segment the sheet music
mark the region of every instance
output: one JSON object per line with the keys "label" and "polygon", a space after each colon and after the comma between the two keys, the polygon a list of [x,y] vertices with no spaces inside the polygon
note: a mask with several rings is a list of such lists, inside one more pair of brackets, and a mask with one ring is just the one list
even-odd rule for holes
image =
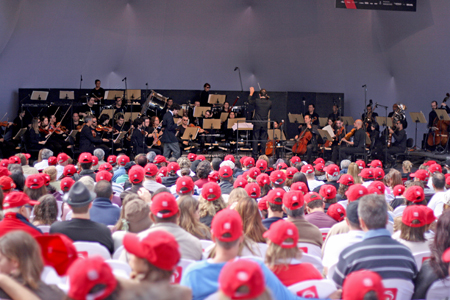
{"label": "sheet music", "polygon": [[327,131],[332,138],[336,137],[335,136],[333,129],[330,125],[328,125],[326,126],[321,129]]}

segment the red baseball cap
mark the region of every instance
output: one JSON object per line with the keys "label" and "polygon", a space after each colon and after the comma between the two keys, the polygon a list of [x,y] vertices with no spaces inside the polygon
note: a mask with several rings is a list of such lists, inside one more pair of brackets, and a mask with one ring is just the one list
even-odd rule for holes
{"label": "red baseball cap", "polygon": [[256,167],[252,167],[248,172],[247,175],[251,178],[255,180],[256,180],[257,176],[261,174],[261,173],[260,169]]}
{"label": "red baseball cap", "polygon": [[279,162],[281,163],[277,164],[276,169],[279,170],[283,170],[288,168],[287,164],[283,162]]}
{"label": "red baseball cap", "polygon": [[[79,258],[68,269],[69,286],[68,297],[75,300],[84,300],[86,299],[99,300],[107,298],[116,289],[117,281],[110,266],[105,261],[101,256],[92,256],[85,259]],[[89,294],[93,287],[98,285],[102,285],[105,287],[100,291],[99,291],[94,294]]]}
{"label": "red baseball cap", "polygon": [[247,192],[248,196],[254,199],[256,199],[260,197],[261,191],[260,187],[257,183],[253,182],[254,183],[248,183],[245,187],[245,191]]}
{"label": "red baseball cap", "polygon": [[249,156],[244,156],[239,159],[239,160],[242,166],[244,166],[244,163],[245,159]]}
{"label": "red baseball cap", "polygon": [[268,210],[268,205],[267,203],[268,199],[266,195],[265,197],[261,198],[258,203],[258,208],[260,211],[263,210]]}
{"label": "red baseball cap", "polygon": [[267,168],[267,161],[263,160],[264,159],[260,159],[256,161],[256,167],[262,172],[264,172]]}
{"label": "red baseball cap", "polygon": [[61,180],[60,185],[60,187],[63,192],[68,192],[72,186],[75,182],[71,177],[65,177]]}
{"label": "red baseball cap", "polygon": [[314,169],[312,165],[308,164],[304,165],[301,168],[301,172],[305,174],[314,173]]}
{"label": "red baseball cap", "polygon": [[402,223],[406,225],[407,226],[416,228],[425,226],[427,222],[425,211],[417,205],[410,205],[405,208],[402,215]]}
{"label": "red baseball cap", "polygon": [[0,166],[0,176],[7,176],[11,175],[11,172],[5,167]]}
{"label": "red baseball cap", "polygon": [[323,163],[319,163],[315,165],[314,168],[316,170],[319,172],[324,172],[324,165]]}
{"label": "red baseball cap", "polygon": [[177,162],[170,162],[167,166],[168,172],[177,172],[179,169],[180,171],[180,167]]}
{"label": "red baseball cap", "polygon": [[442,169],[441,165],[437,164],[433,164],[429,166],[428,171],[431,173],[429,174],[433,174],[437,172],[442,173]]}
{"label": "red baseball cap", "polygon": [[214,201],[220,198],[221,196],[221,191],[220,187],[217,183],[213,182],[209,182],[205,184],[204,183],[201,194],[204,199],[208,201]]}
{"label": "red baseball cap", "polygon": [[361,170],[365,168],[366,166],[365,162],[362,160],[358,160],[355,162],[359,169]]}
{"label": "red baseball cap", "polygon": [[129,171],[128,176],[129,174],[129,181],[133,184],[138,184],[142,182],[143,180],[145,175],[144,168],[138,165],[134,165]]}
{"label": "red baseball cap", "polygon": [[29,175],[26,179],[25,184],[28,188],[33,189],[38,189],[44,186],[44,179],[41,174],[43,173],[38,173],[40,174],[35,174]]}
{"label": "red baseball cap", "polygon": [[96,174],[96,182],[98,182],[102,180],[107,180],[105,181],[111,182],[112,176],[112,174],[110,172],[106,171],[101,171]]}
{"label": "red baseball cap", "polygon": [[368,188],[372,186],[373,187],[377,188],[381,193],[382,194],[386,193],[385,192],[385,188],[386,188],[384,184],[380,181],[375,181],[371,183],[368,187]]}
{"label": "red baseball cap", "polygon": [[340,172],[340,171],[339,167],[335,164],[331,164],[325,167],[324,166],[324,171],[326,171],[328,175],[333,176],[339,176]]}
{"label": "red baseball cap", "polygon": [[47,186],[49,186],[51,179],[51,178],[48,174],[44,173],[40,173],[40,174],[42,177],[44,181],[44,185]]}
{"label": "red baseball cap", "polygon": [[9,158],[9,164],[21,164],[21,161],[19,157],[17,156],[12,156],[10,157]]}
{"label": "red baseball cap", "polygon": [[7,159],[2,159],[0,162],[0,166],[4,167],[8,167],[9,164],[9,160]]}
{"label": "red baseball cap", "polygon": [[162,178],[160,176],[156,176],[155,181],[161,184],[162,184]]}
{"label": "red baseball cap", "polygon": [[189,153],[187,157],[191,162],[195,161],[197,156],[195,153]]}
{"label": "red baseball cap", "polygon": [[297,168],[293,167],[290,167],[286,169],[286,176],[288,179],[292,179],[295,173],[296,174],[298,172]]}
{"label": "red baseball cap", "polygon": [[299,181],[300,182],[296,182],[291,185],[291,190],[301,191],[303,195],[307,194],[308,192],[308,188],[305,182]]}
{"label": "red baseball cap", "polygon": [[156,155],[153,162],[156,164],[165,163],[163,162],[167,163],[167,161],[165,157],[161,155]]}
{"label": "red baseball cap", "polygon": [[116,164],[117,160],[117,157],[114,155],[110,155],[109,157],[108,155],[107,162],[111,164]]}
{"label": "red baseball cap", "polygon": [[203,161],[207,160],[206,159],[204,155],[197,155],[196,158],[196,160]]}
{"label": "red baseball cap", "polygon": [[309,203],[313,201],[319,200],[323,200],[321,196],[318,193],[314,192],[310,192],[304,195],[304,201],[305,203]]}
{"label": "red baseball cap", "polygon": [[363,178],[366,179],[374,179],[374,174],[373,169],[369,168],[366,168],[362,170],[361,171],[359,175]]}
{"label": "red baseball cap", "polygon": [[219,176],[223,178],[228,178],[232,176],[233,175],[233,171],[230,166],[223,165],[225,166],[221,166],[219,170]]}
{"label": "red baseball cap", "polygon": [[219,172],[217,171],[212,171],[208,176],[208,180],[209,182],[213,182],[217,183],[219,180]]}
{"label": "red baseball cap", "polygon": [[231,162],[235,163],[235,159],[233,155],[226,155],[224,159],[224,161],[233,161]]}
{"label": "red baseball cap", "polygon": [[293,165],[298,162],[302,162],[301,161],[300,157],[296,156],[293,156],[290,160],[291,164]]}
{"label": "red baseball cap", "polygon": [[271,182],[278,184],[280,184],[284,183],[286,179],[286,175],[283,171],[279,170],[275,170],[270,174],[270,178]]}
{"label": "red baseball cap", "polygon": [[437,161],[432,160],[430,160],[424,163],[422,164],[426,166],[430,166],[437,163],[435,162]]}
{"label": "red baseball cap", "polygon": [[383,166],[381,161],[379,160],[374,160],[368,165],[374,168],[382,168],[382,166]]}
{"label": "red baseball cap", "polygon": [[435,217],[433,209],[432,209],[425,205],[416,205],[424,211],[426,218],[426,225],[430,225],[431,224],[438,219]]}
{"label": "red baseball cap", "polygon": [[300,208],[303,207],[304,203],[304,198],[302,192],[297,190],[292,190],[284,194],[282,202],[285,207],[291,210],[295,210]]}
{"label": "red baseball cap", "polygon": [[423,169],[420,169],[415,172],[416,173],[412,173],[411,172],[410,177],[416,177],[421,181],[428,181],[429,177],[429,175],[428,171]]}
{"label": "red baseball cap", "polygon": [[291,222],[283,220],[278,220],[270,226],[269,230],[263,233],[263,237],[268,239],[275,244],[280,246],[281,248],[288,249],[296,247],[298,242],[299,236],[298,230],[296,226]]}
{"label": "red baseball cap", "polygon": [[396,185],[393,189],[393,193],[395,197],[403,195],[403,192],[404,194],[406,188],[405,187],[404,185],[400,184],[398,185]]}
{"label": "red baseball cap", "polygon": [[151,264],[162,270],[173,271],[179,262],[181,257],[178,243],[173,235],[163,230],[158,230],[149,233],[146,237],[141,240],[139,238],[135,233],[126,233],[123,239],[123,244],[126,251],[140,258],[146,259]]}
{"label": "red baseball cap", "polygon": [[90,153],[86,152],[79,154],[78,162],[79,161],[81,163],[92,163],[92,155]]}
{"label": "red baseball cap", "polygon": [[74,165],[70,164],[68,165],[66,165],[63,170],[63,175],[66,176],[72,176],[76,173],[77,173],[76,167]]}
{"label": "red baseball cap", "polygon": [[29,160],[31,157],[32,156],[28,153],[23,153],[27,160]]}
{"label": "red baseball cap", "polygon": [[181,176],[183,177],[179,177],[176,182],[176,192],[179,194],[185,194],[191,192],[194,188],[194,184],[193,179],[189,176]]}
{"label": "red baseball cap", "polygon": [[385,174],[384,170],[382,168],[376,167],[373,171],[374,175],[374,179],[380,180],[384,178]]}
{"label": "red baseball cap", "polygon": [[98,164],[99,160],[96,156],[93,155],[92,158],[92,165],[95,166]]}
{"label": "red baseball cap", "polygon": [[341,222],[346,216],[346,211],[344,207],[340,204],[339,203],[335,203],[331,205],[330,205],[327,211],[327,215],[328,215],[332,218],[338,222]]}
{"label": "red baseball cap", "polygon": [[162,167],[158,170],[158,174],[161,176],[162,174],[162,177],[166,177],[168,173],[168,171],[167,167]]}
{"label": "red baseball cap", "polygon": [[405,198],[407,200],[414,203],[418,203],[422,202],[425,198],[424,191],[422,187],[418,186],[411,186],[407,189],[406,189],[403,195]]}
{"label": "red baseball cap", "polygon": [[270,184],[270,179],[269,175],[265,174],[267,173],[263,173],[259,175],[258,175],[256,179],[256,182],[260,185],[258,186],[262,187],[267,184]]}
{"label": "red baseball cap", "polygon": [[322,158],[316,158],[318,159],[314,160],[313,164],[317,165],[318,164],[325,164],[325,160]]}
{"label": "red baseball cap", "polygon": [[337,194],[336,188],[332,185],[327,184],[323,184],[320,188],[319,193],[323,198],[328,200],[330,199],[334,199],[336,196],[336,192]]}
{"label": "red baseball cap", "polygon": [[29,204],[30,205],[35,205],[39,204],[39,201],[34,201],[30,199],[28,195],[23,192],[11,192],[6,195],[3,201],[3,207],[4,209],[8,209],[12,208],[19,207]]}
{"label": "red baseball cap", "polygon": [[152,163],[150,163],[146,165],[144,169],[145,171],[145,176],[153,177],[154,175],[155,177],[158,172],[158,169],[156,165]]}
{"label": "red baseball cap", "polygon": [[213,218],[211,225],[211,234],[219,240],[225,242],[231,242],[236,240],[243,235],[243,225],[241,217],[237,211],[226,208],[218,212]]}
{"label": "red baseball cap", "polygon": [[48,234],[34,237],[40,246],[43,259],[45,264],[53,267],[59,276],[64,276],[67,272],[71,264],[77,260],[78,258],[77,250],[73,244],[73,241],[65,235],[58,233],[53,234]]}
{"label": "red baseball cap", "polygon": [[[53,156],[52,156],[48,158],[48,165],[51,166],[56,166],[57,164],[57,157]],[[11,162],[11,161],[10,159],[10,164],[14,163],[16,162]]]}
{"label": "red baseball cap", "polygon": [[377,273],[372,271],[366,270],[362,270],[353,272],[346,277],[343,284],[342,300],[359,300],[364,299],[364,297],[367,293],[372,291],[376,293],[378,299],[384,299],[386,298],[384,294],[385,290],[383,285],[381,276]]}
{"label": "red baseball cap", "polygon": [[250,168],[254,166],[255,164],[255,160],[251,157],[247,157],[244,161],[244,165],[246,168]]}
{"label": "red baseball cap", "polygon": [[365,187],[361,184],[355,184],[351,186],[350,186],[348,190],[345,193],[349,203],[350,202],[355,201],[364,196],[368,194],[368,191],[366,187]]}
{"label": "red baseball cap", "polygon": [[163,192],[154,196],[152,199],[151,207],[150,207],[152,214],[159,218],[163,218],[162,219],[171,217],[178,213],[179,211],[178,205],[174,196],[171,194],[167,192]]}
{"label": "red baseball cap", "polygon": [[113,170],[113,166],[109,163],[107,162],[99,166],[99,171],[107,171],[109,172]]}
{"label": "red baseball cap", "polygon": [[69,158],[69,156],[65,153],[59,153],[57,157],[57,161],[58,163],[62,163],[66,162]]}
{"label": "red baseball cap", "polygon": [[130,163],[130,158],[126,155],[120,155],[117,160],[117,163],[121,166],[125,166],[129,161]]}
{"label": "red baseball cap", "polygon": [[[226,263],[222,269],[218,278],[219,284],[219,289],[223,294],[231,299],[255,299],[264,293],[265,289],[265,281],[263,272],[260,266],[256,262],[246,259],[238,259],[236,260],[232,260]],[[243,293],[240,288],[243,286],[247,287]]]}
{"label": "red baseball cap", "polygon": [[270,190],[268,194],[268,202],[273,203],[271,204],[282,205],[283,203],[283,199],[285,192],[285,190],[281,188],[277,188]]}
{"label": "red baseball cap", "polygon": [[8,176],[4,176],[0,177],[0,186],[3,191],[10,190],[10,189],[14,189],[16,186],[16,185],[13,180],[13,179]]}
{"label": "red baseball cap", "polygon": [[382,193],[377,187],[373,186],[369,186],[367,187],[368,193],[369,194],[373,194],[382,195]]}
{"label": "red baseball cap", "polygon": [[341,176],[337,182],[347,186],[350,186],[354,184],[354,180],[352,176],[353,175],[347,174],[345,174]]}
{"label": "red baseball cap", "polygon": [[245,187],[247,184],[248,183],[246,179],[241,176],[239,176],[235,181],[233,185],[234,188],[239,188],[237,187],[245,188]]}

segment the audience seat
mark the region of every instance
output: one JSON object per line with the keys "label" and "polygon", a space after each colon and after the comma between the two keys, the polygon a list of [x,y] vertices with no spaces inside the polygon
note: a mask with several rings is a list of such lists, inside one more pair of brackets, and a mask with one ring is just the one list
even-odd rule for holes
{"label": "audience seat", "polygon": [[99,255],[103,257],[106,261],[107,260],[111,259],[111,256],[109,252],[106,247],[105,247],[99,243],[95,242],[75,242],[73,243],[77,250],[79,258],[80,257],[86,257],[95,255]]}
{"label": "audience seat", "polygon": [[331,229],[332,228],[321,228],[319,229],[322,234],[323,240],[324,242],[326,238],[328,233]]}
{"label": "audience seat", "polygon": [[41,280],[45,283],[51,285],[49,284],[54,284],[56,285],[61,284],[65,284],[67,281],[67,277],[61,277],[59,276],[54,268],[50,266],[44,266],[44,268],[41,274]]}
{"label": "audience seat", "polygon": [[406,207],[405,205],[401,205],[401,206],[396,207],[393,212],[394,216],[397,217],[402,216],[403,212]]}
{"label": "audience seat", "polygon": [[181,259],[172,275],[171,282],[173,284],[179,284],[181,280],[183,272],[191,263],[196,262],[193,260],[185,259]]}
{"label": "audience seat", "polygon": [[447,279],[442,280],[438,280],[433,283],[428,290],[427,294],[426,295],[426,300],[445,299],[449,297],[450,293],[450,277],[445,278]]}
{"label": "audience seat", "polygon": [[413,253],[413,255],[416,262],[417,268],[418,272],[419,271],[424,261],[430,258],[431,256],[431,252],[429,251],[423,251],[425,252]]}
{"label": "audience seat", "polygon": [[206,248],[207,250],[211,245],[215,245],[213,244],[215,243],[209,240],[200,240],[200,244],[201,242],[203,252],[205,252]]}
{"label": "audience seat", "polygon": [[52,226],[48,225],[38,225],[37,228],[39,228],[45,235],[45,233],[49,233],[50,231],[50,227]]}
{"label": "audience seat", "polygon": [[300,249],[306,254],[318,257],[320,259],[322,258],[322,254],[321,249],[319,246],[313,244],[307,243],[298,243],[298,248]]}
{"label": "audience seat", "polygon": [[411,298],[414,292],[414,286],[412,282],[407,280],[399,279],[384,279],[382,281],[385,288],[385,295],[387,300],[411,300]]}
{"label": "audience seat", "polygon": [[118,260],[120,256],[124,249],[124,246],[123,245],[119,247],[114,251],[112,258],[114,260]]}
{"label": "audience seat", "polygon": [[108,260],[106,260],[106,262],[112,269],[115,276],[117,276],[128,279],[130,278],[130,275],[132,270],[129,264],[126,263],[118,260],[110,259]]}
{"label": "audience seat", "polygon": [[316,298],[323,299],[328,298],[331,294],[337,290],[337,289],[333,281],[326,279],[320,280],[309,280],[300,282],[290,286],[288,288],[292,293],[298,296],[306,298]]}
{"label": "audience seat", "polygon": [[323,273],[323,267],[321,259],[313,255],[311,255],[303,253],[302,256],[303,257],[299,260],[303,263],[309,263],[313,265],[322,275]]}

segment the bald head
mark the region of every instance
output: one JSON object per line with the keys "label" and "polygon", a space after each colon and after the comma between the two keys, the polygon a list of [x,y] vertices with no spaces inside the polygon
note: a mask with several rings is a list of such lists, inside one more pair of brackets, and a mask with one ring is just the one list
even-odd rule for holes
{"label": "bald head", "polygon": [[361,128],[363,123],[362,122],[360,119],[358,119],[355,121],[355,125],[358,129]]}

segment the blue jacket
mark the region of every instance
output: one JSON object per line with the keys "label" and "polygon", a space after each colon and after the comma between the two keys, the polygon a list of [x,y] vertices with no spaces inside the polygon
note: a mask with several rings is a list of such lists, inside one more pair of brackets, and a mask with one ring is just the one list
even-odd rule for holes
{"label": "blue jacket", "polygon": [[106,225],[115,225],[118,220],[120,216],[120,208],[112,204],[110,199],[106,198],[97,198],[93,200],[93,204],[89,212],[90,214],[90,220],[99,223]]}

